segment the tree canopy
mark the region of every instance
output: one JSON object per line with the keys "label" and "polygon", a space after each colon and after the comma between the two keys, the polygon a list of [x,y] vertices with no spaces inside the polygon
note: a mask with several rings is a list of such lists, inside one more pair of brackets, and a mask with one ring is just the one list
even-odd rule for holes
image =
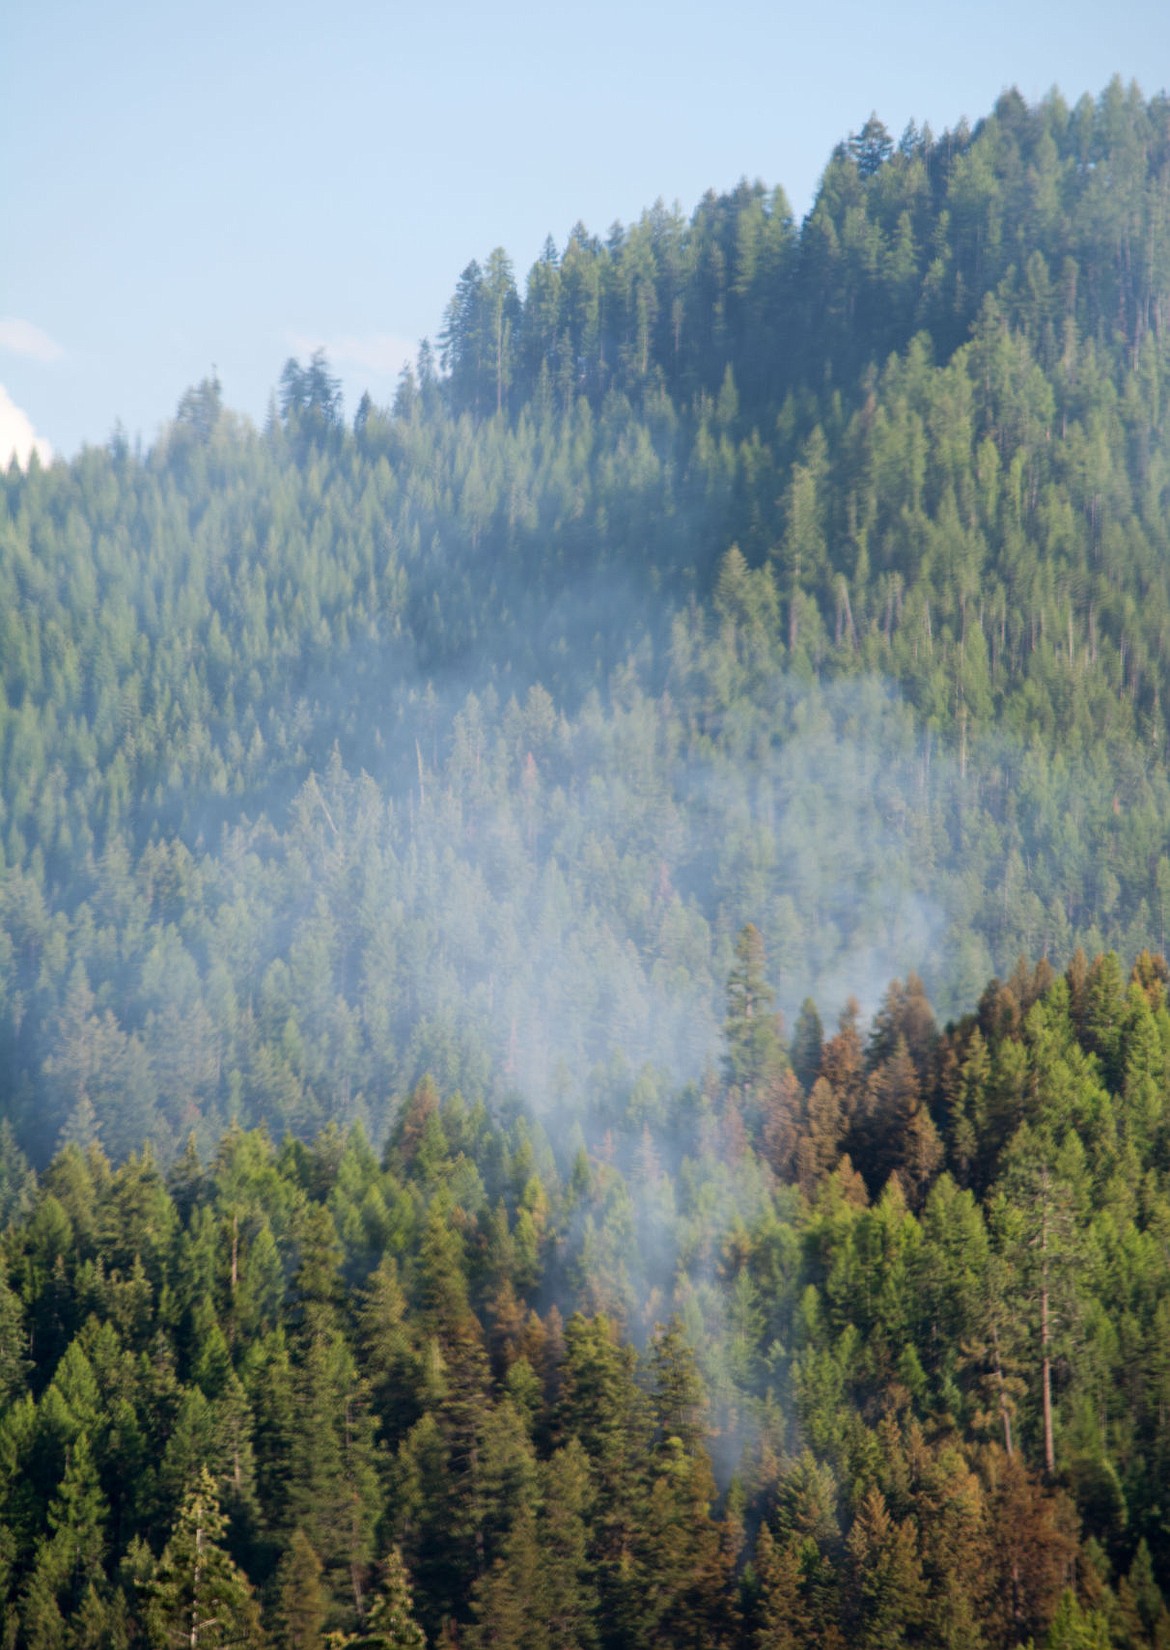
{"label": "tree canopy", "polygon": [[215,374],[187,391],[153,447],[111,443],[0,481],[0,1641],[38,1647],[188,1643],[529,1647],[945,1645],[961,1650],[1167,1645],[1167,1547],[1170,769],[1170,103],[1113,81],[1097,99],[1003,97],[976,127],[891,136],[875,113],[833,151],[805,222],[759,182],[547,246],[522,284],[503,249],[466,265],[442,325],[385,407],[365,396],[350,420],[325,355],[285,364],[263,430],[230,412]]}

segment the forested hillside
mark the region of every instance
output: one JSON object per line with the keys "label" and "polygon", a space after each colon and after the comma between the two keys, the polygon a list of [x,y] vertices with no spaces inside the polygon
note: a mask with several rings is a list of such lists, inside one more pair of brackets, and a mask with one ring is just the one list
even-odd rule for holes
{"label": "forested hillside", "polygon": [[0,531],[0,839],[4,855],[0,1020],[7,1113],[39,1162],[66,1136],[124,1153],[150,1133],[166,1155],[194,1128],[206,1146],[229,1118],[311,1133],[328,1117],[385,1132],[389,1100],[427,1072],[475,1097],[512,1084],[538,1103],[582,1090],[596,1064],[654,1062],[688,1079],[712,1050],[734,933],[752,919],[768,933],[781,1003],[877,996],[891,974],[917,966],[943,1012],[958,1011],[1019,956],[1163,946],[1170,875],[1166,702],[1170,496],[1166,316],[1170,275],[1170,108],[1113,84],[1096,103],[1026,105],[1012,93],[975,130],[890,140],[875,120],[832,157],[805,225],[759,185],[705,198],[689,221],[658,208],[601,242],[579,228],[531,270],[522,300],[503,252],[465,270],[447,314],[440,373],[425,349],[388,409],[363,402],[348,425],[325,361],[287,364],[269,425],[257,433],[224,409],[214,380],[185,393],[172,427],[144,454],[121,442],[5,481]]}
{"label": "forested hillside", "polygon": [[324,357],[286,363],[263,430],[230,412],[214,377],[188,390],[153,447],[108,446],[0,478],[0,1648],[243,1644],[617,1650],[645,1646],[1127,1650],[1170,1645],[1170,975],[1170,103],[1115,84],[1074,106],[1007,95],[975,129],[890,137],[875,116],[832,155],[806,221],[760,184],[549,246],[520,289],[504,251],[464,269],[441,332],[385,405],[346,410]]}
{"label": "forested hillside", "polygon": [[669,1094],[642,1082],[594,1100],[563,1149],[519,1112],[496,1115],[424,1080],[407,1099],[384,1151],[331,1125],[311,1143],[232,1129],[205,1163],[189,1149],[164,1176],[149,1150],[113,1167],[99,1147],[66,1146],[39,1180],[9,1160],[0,1266],[0,1596],[6,1644],[36,1650],[201,1643],[259,1646],[262,1619],[276,1646],[461,1646],[811,1650],[830,1645],[1133,1650],[1169,1644],[1170,1484],[1170,1023],[1165,962],[1144,955],[1129,982],[1111,954],[1057,977],[1044,965],[987,988],[975,1012],[941,1035],[916,978],[892,984],[867,1035],[850,1007],[831,1036],[806,1007],[786,1054],[769,1000],[760,935],[740,935],[727,991],[721,1076]]}

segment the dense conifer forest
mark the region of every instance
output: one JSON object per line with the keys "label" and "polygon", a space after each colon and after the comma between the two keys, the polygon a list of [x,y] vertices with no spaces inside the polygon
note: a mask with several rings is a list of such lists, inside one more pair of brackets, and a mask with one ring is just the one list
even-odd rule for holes
{"label": "dense conifer forest", "polygon": [[863,1650],[1136,1650],[1170,1643],[1170,723],[1170,101],[1113,83],[1095,100],[1003,98],[974,129],[889,135],[875,115],[832,154],[806,220],[759,183],[547,247],[521,288],[502,249],[460,275],[435,352],[425,344],[389,406],[345,407],[325,357],[286,363],[262,430],[229,411],[214,376],[188,390],[153,447],[110,443],[0,480],[0,1647],[196,1645]]}
{"label": "dense conifer forest", "polygon": [[8,1151],[0,1297],[0,1570],[8,1645],[98,1647],[189,1643],[260,1645],[262,1618],[275,1645],[629,1647],[929,1646],[1125,1650],[1169,1644],[1170,1482],[1170,1028],[1166,964],[1144,953],[1128,981],[1115,956],[1019,971],[941,1034],[916,976],[890,987],[866,1035],[852,1004],[829,1035],[809,1004],[785,1047],[770,1000],[762,939],[750,926],[739,938],[728,984],[722,1067],[699,1086],[596,1091],[560,1150],[520,1105],[493,1111],[423,1080],[404,1101],[384,1150],[330,1123],[312,1142],[232,1126],[206,1161],[191,1143],[165,1173],[149,1147],[114,1167],[99,1146],[67,1143],[39,1178]]}

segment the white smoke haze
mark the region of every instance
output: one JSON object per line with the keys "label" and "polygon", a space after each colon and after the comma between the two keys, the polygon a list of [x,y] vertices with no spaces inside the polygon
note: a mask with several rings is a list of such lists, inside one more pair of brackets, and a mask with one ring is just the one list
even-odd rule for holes
{"label": "white smoke haze", "polygon": [[14,458],[20,469],[27,470],[32,453],[35,451],[41,464],[48,465],[52,460],[52,447],[47,439],[38,435],[28,415],[13,401],[6,388],[0,383],[0,469],[6,469]]}
{"label": "white smoke haze", "polygon": [[[294,950],[322,939],[321,894],[334,927],[329,945],[360,948],[359,975],[375,973],[370,933],[332,891],[362,863],[363,903],[380,911],[381,972],[392,954],[400,1038],[399,1088],[430,1069],[442,1088],[483,1086],[520,1093],[555,1135],[568,1128],[591,1088],[632,1088],[642,1071],[675,1088],[698,1079],[720,1055],[725,983],[738,929],[753,920],[765,936],[778,1003],[790,1022],[805,995],[815,996],[827,1022],[852,994],[871,1012],[892,978],[915,969],[935,978],[948,917],[944,898],[929,891],[929,865],[905,800],[921,799],[925,770],[913,720],[887,684],[862,680],[823,690],[785,683],[796,704],[795,728],[754,756],[662,759],[672,725],[668,704],[634,692],[623,706],[586,708],[571,726],[538,689],[517,708],[508,750],[472,696],[425,753],[420,741],[373,779],[334,769],[300,793],[286,845],[302,875],[296,912],[280,914]],[[946,784],[948,762],[934,755],[932,785]]]}
{"label": "white smoke haze", "polygon": [[[648,1116],[719,1061],[727,979],[739,930],[750,921],[763,933],[777,1003],[791,1028],[801,1001],[812,995],[828,1030],[850,995],[872,1014],[892,978],[920,972],[941,1020],[972,1007],[993,971],[1010,971],[1019,950],[1065,959],[1071,934],[1030,892],[1032,867],[1061,854],[1050,817],[1113,817],[1110,775],[1042,771],[1043,756],[972,740],[963,771],[888,681],[859,675],[824,683],[771,670],[737,687],[695,673],[704,642],[676,651],[649,634],[645,592],[622,564],[529,590],[520,577],[506,625],[488,637],[471,630],[437,676],[423,654],[425,626],[376,630],[273,685],[268,705],[230,735],[255,748],[255,789],[230,796],[202,778],[176,795],[168,826],[196,859],[198,892],[144,957],[91,964],[96,1011],[81,1003],[45,1023],[39,1070],[66,1073],[63,1051],[108,1006],[143,1064],[143,1113],[161,1091],[160,1151],[178,1149],[191,1125],[207,1148],[230,1115],[311,1136],[326,1121],[361,1122],[382,1141],[403,1095],[429,1070],[442,1092],[498,1100],[521,1095],[561,1144],[602,1095],[616,1116],[639,1084]],[[437,538],[415,563],[421,611],[445,578],[451,553]],[[123,873],[98,865],[85,895],[96,910],[121,901]],[[101,1137],[112,1151],[136,1147],[131,1107],[115,1117],[113,1090]],[[62,1077],[45,1112],[46,1149],[78,1101]],[[968,819],[983,832],[973,874]]]}
{"label": "white smoke haze", "polygon": [[[571,497],[547,534],[527,516],[501,555],[470,556],[453,531],[399,544],[388,522],[380,548],[392,606],[342,646],[279,649],[252,708],[202,733],[201,756],[161,804],[162,830],[194,856],[193,893],[142,932],[152,954],[109,960],[82,938],[96,1005],[68,1001],[39,1024],[35,1070],[55,1073],[44,1114],[45,1151],[78,1102],[64,1075],[107,1008],[127,1040],[118,1057],[140,1077],[143,1118],[161,1093],[160,1151],[177,1149],[193,1124],[206,1148],[230,1115],[310,1136],[327,1121],[364,1121],[372,1139],[383,1140],[399,1100],[424,1072],[470,1099],[521,1095],[563,1141],[602,1093],[616,1115],[639,1083],[647,1101],[699,1080],[720,1055],[726,984],[738,931],[752,921],[764,935],[771,981],[790,1029],[802,999],[814,997],[828,1029],[850,995],[872,1013],[893,977],[920,972],[941,1020],[971,1007],[993,972],[1010,970],[1019,950],[1065,958],[1076,913],[1057,921],[1051,867],[1064,853],[1050,821],[1089,816],[1082,838],[1113,817],[1110,775],[1043,767],[1043,755],[971,740],[964,771],[887,681],[857,675],[825,683],[763,665],[750,674],[681,587],[647,590],[646,560],[579,569]],[[79,888],[92,909],[120,909],[125,876],[112,860],[80,871]],[[138,1146],[132,1106],[117,1115],[112,1086],[101,1137],[114,1152]],[[217,788],[217,740],[236,741],[249,755],[227,753],[242,789]],[[1034,865],[1045,864],[1048,910],[1030,892]],[[653,509],[674,532],[668,488]],[[226,536],[246,544],[247,510]],[[245,585],[220,597],[228,614]],[[431,628],[440,600],[451,618]]]}

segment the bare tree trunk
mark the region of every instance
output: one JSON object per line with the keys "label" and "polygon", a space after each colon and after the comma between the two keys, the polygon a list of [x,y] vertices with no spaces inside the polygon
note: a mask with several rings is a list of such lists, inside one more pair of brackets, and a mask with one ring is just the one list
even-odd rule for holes
{"label": "bare tree trunk", "polygon": [[192,1615],[190,1637],[191,1650],[197,1650],[200,1626],[199,1611],[199,1597],[202,1574],[203,1529],[201,1524],[196,1530],[196,1554],[193,1577],[192,1596]]}
{"label": "bare tree trunk", "polygon": [[999,1355],[998,1330],[997,1326],[993,1326],[992,1332],[995,1357],[995,1370],[998,1386],[1000,1411],[1004,1432],[1006,1454],[1011,1458],[1014,1453],[1010,1410],[1007,1399],[1006,1386]]}
{"label": "bare tree trunk", "polygon": [[1043,1218],[1041,1233],[1041,1249],[1042,1261],[1040,1307],[1041,1339],[1042,1396],[1046,1472],[1051,1478],[1055,1473],[1055,1460],[1052,1409],[1048,1269],[1048,1217],[1046,1208]]}

